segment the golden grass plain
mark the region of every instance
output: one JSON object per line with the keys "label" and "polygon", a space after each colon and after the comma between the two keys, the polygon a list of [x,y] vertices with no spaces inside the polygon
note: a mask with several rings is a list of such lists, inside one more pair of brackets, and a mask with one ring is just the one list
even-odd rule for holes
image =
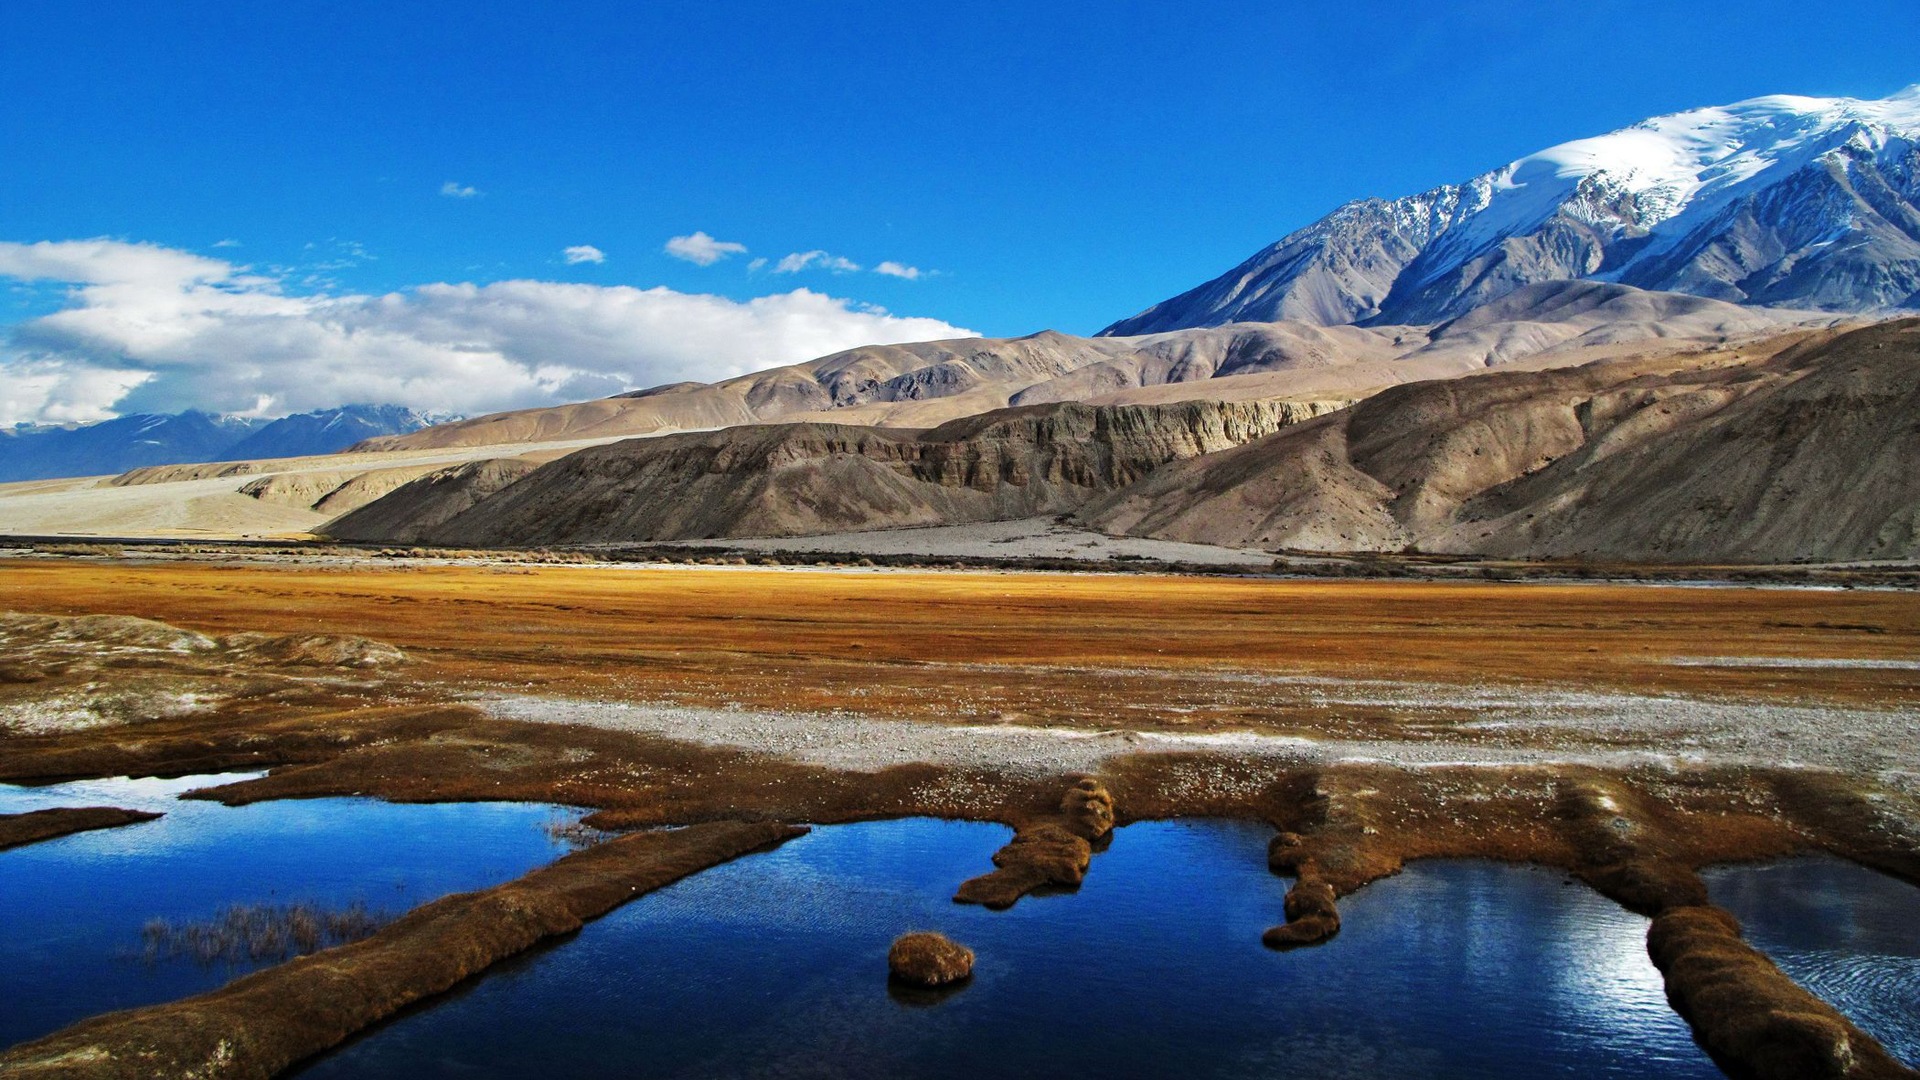
{"label": "golden grass plain", "polygon": [[[359,634],[397,645],[422,662],[417,677],[456,686],[516,685],[532,691],[681,703],[841,709],[874,715],[951,720],[1007,712],[1054,722],[1103,723],[1119,707],[1133,720],[1156,720],[1138,680],[1226,671],[1474,685],[1488,682],[1707,694],[1891,707],[1920,702],[1920,597],[1900,591],[1638,585],[1301,580],[1140,575],[704,567],[286,566],[192,562],[124,564],[67,559],[0,562],[0,610],[136,615],[202,631]],[[1720,666],[1676,661],[1729,657],[1843,662],[1820,667]],[[1260,727],[1260,709],[1248,707],[1224,720]],[[1184,724],[1183,714],[1165,710],[1157,720]]]}

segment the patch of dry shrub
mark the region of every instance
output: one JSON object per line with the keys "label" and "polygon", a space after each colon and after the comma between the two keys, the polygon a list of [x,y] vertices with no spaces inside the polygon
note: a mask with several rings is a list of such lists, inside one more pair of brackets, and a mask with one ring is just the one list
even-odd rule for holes
{"label": "patch of dry shrub", "polygon": [[152,962],[185,957],[206,966],[217,963],[274,962],[365,939],[394,918],[390,913],[371,911],[358,902],[336,910],[308,903],[280,905],[230,905],[208,920],[189,922],[155,918],[143,927],[143,959]]}

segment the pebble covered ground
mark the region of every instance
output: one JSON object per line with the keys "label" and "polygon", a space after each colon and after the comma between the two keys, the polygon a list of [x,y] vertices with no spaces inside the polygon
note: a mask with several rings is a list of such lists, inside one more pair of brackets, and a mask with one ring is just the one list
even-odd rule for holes
{"label": "pebble covered ground", "polygon": [[953,724],[879,718],[848,712],[773,711],[503,695],[481,698],[481,706],[501,718],[645,732],[698,743],[760,752],[840,769],[871,771],[914,761],[1008,769],[1040,775],[1095,770],[1109,757],[1128,753],[1207,750],[1309,763],[1368,761],[1415,765],[1565,763],[1613,767],[1704,763],[1820,767],[1879,779],[1890,786],[1920,793],[1920,713],[1903,709],[1866,709],[1646,694],[1476,686],[1218,673],[1221,679],[1249,680],[1322,710],[1392,707],[1404,719],[1428,710],[1436,720],[1427,739],[1321,737],[1249,731],[1187,731],[1129,727],[1100,730],[1010,722]]}

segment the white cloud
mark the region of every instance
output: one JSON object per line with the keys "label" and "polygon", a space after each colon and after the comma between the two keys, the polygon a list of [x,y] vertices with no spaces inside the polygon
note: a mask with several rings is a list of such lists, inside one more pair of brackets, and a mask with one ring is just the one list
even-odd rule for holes
{"label": "white cloud", "polygon": [[696,231],[690,235],[671,237],[662,248],[668,255],[703,266],[710,266],[731,255],[745,253],[748,249],[744,244],[718,240],[703,231]]}
{"label": "white cloud", "polygon": [[90,420],[133,411],[172,412],[187,408],[274,414],[371,401],[469,413],[560,403],[680,380],[711,381],[861,345],[965,336],[971,332],[935,319],[894,316],[805,288],[741,301],[669,290],[518,280],[486,284],[430,284],[383,295],[289,293],[286,281],[223,261],[154,245],[94,240],[0,245],[0,276],[68,284],[67,307],[16,325],[0,341],[0,423]]}
{"label": "white cloud", "polygon": [[151,372],[69,365],[53,361],[26,362],[17,365],[0,361],[0,427],[22,422],[62,424],[94,422],[109,419],[116,415],[110,404],[125,397],[128,392],[154,376]]}
{"label": "white cloud", "polygon": [[917,280],[929,273],[917,267],[903,264],[896,261],[888,260],[880,263],[874,267],[874,273],[909,280]]}
{"label": "white cloud", "polygon": [[226,261],[150,244],[135,244],[105,239],[21,244],[0,241],[0,275],[27,281],[44,280],[83,284],[95,287],[163,283],[186,285],[226,279],[234,274],[234,267]]}
{"label": "white cloud", "polygon": [[605,262],[606,257],[603,251],[592,245],[575,245],[564,248],[563,254],[566,264],[571,265],[586,263],[600,264]]}
{"label": "white cloud", "polygon": [[242,246],[241,242],[236,239],[226,238],[215,242],[212,246],[217,249],[228,248],[237,248]]}
{"label": "white cloud", "polygon": [[471,185],[463,185],[456,181],[449,180],[440,185],[440,194],[445,197],[464,199],[471,198],[481,194],[477,188]]}
{"label": "white cloud", "polygon": [[815,267],[836,272],[854,272],[862,269],[859,265],[843,257],[832,255],[822,250],[814,250],[806,252],[792,253],[779,260],[774,269],[778,273],[795,273]]}

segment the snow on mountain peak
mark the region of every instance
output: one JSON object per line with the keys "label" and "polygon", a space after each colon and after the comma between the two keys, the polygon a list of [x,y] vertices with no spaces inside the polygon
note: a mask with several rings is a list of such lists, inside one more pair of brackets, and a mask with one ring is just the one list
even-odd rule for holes
{"label": "snow on mountain peak", "polygon": [[1436,242],[1415,285],[1432,284],[1512,236],[1528,233],[1559,215],[1620,235],[1654,234],[1634,259],[1651,259],[1664,253],[1729,202],[1792,175],[1842,147],[1875,154],[1893,137],[1920,142],[1920,84],[1881,100],[1777,95],[1658,116],[1606,134],[1567,142],[1512,161],[1461,186],[1461,211]]}
{"label": "snow on mountain peak", "polygon": [[1517,209],[1537,210],[1542,218],[1567,197],[1580,180],[1603,174],[1635,197],[1640,212],[1633,224],[1646,228],[1676,216],[1694,204],[1754,178],[1772,168],[1796,169],[1864,134],[1872,141],[1862,149],[1876,149],[1886,134],[1920,139],[1920,89],[1918,85],[1881,100],[1772,95],[1723,106],[1701,108],[1655,117],[1603,135],[1570,141],[1517,160],[1483,177],[1496,199],[1513,192]]}
{"label": "snow on mountain peak", "polygon": [[1523,157],[1466,181],[1395,200],[1360,199],[1270,245],[1226,274],[1114,324],[1105,333],[1136,334],[1236,321],[1294,318],[1326,324],[1377,321],[1436,322],[1535,281],[1592,279],[1755,304],[1849,311],[1920,307],[1920,95],[1919,83],[1882,100],[1778,95],[1657,116],[1605,134],[1566,142]]}

